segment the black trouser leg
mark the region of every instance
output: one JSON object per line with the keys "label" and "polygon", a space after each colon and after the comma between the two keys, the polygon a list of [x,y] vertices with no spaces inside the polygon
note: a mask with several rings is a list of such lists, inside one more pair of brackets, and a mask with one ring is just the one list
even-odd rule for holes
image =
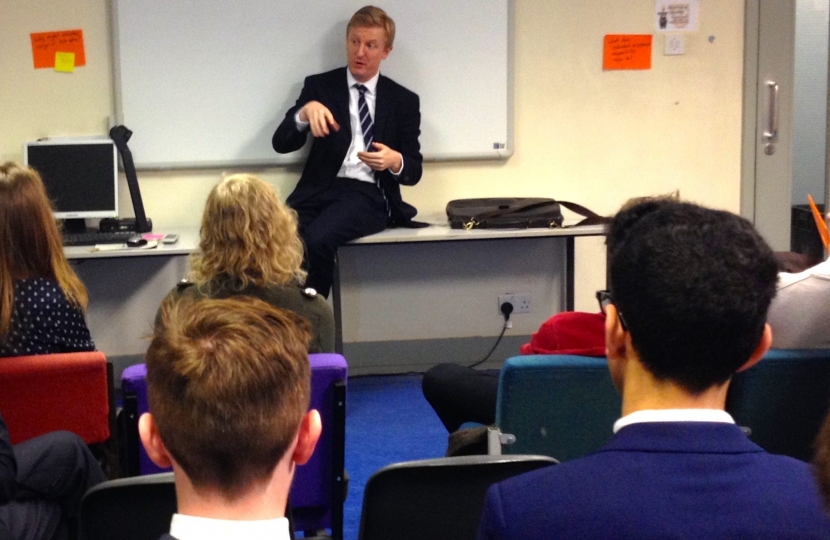
{"label": "black trouser leg", "polygon": [[386,228],[388,220],[382,195],[374,184],[351,179],[337,178],[327,190],[312,199],[292,204],[298,215],[300,226],[300,234],[305,244],[308,275],[306,285],[315,289],[324,297],[328,297],[332,285],[334,262],[337,248],[354,239],[379,232]]}
{"label": "black trouser leg", "polygon": [[426,372],[423,377],[422,388],[424,395],[450,434],[457,430],[464,422],[475,422],[487,425],[494,425],[498,386],[498,375],[476,370],[457,364],[439,364]]}
{"label": "black trouser leg", "polygon": [[82,497],[89,488],[107,479],[85,444],[77,435],[64,431],[47,434],[13,446],[18,467],[16,501],[0,507],[0,522],[8,528],[16,539],[29,538],[41,540],[55,538],[77,538],[77,523]]}

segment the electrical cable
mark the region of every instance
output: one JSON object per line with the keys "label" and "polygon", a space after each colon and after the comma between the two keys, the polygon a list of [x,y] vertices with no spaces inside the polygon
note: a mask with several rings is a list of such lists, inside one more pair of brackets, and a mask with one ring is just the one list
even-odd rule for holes
{"label": "electrical cable", "polygon": [[495,343],[487,354],[480,360],[468,366],[470,368],[475,368],[488,360],[497,347],[505,333],[506,329],[507,329],[510,316],[514,309],[512,304],[508,302],[503,302],[500,307],[500,310],[504,317],[504,325]]}

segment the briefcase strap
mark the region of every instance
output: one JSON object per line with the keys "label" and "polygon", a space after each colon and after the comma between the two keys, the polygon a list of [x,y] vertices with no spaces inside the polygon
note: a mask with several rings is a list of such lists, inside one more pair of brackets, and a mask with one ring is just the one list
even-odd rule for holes
{"label": "briefcase strap", "polygon": [[[468,222],[464,223],[464,230],[470,230],[486,222],[487,220],[519,212],[558,204],[584,217],[583,220],[573,226],[601,224],[609,223],[611,218],[600,216],[594,212],[587,208],[578,204],[566,201],[557,201],[549,198],[549,200],[528,202],[506,208],[493,210],[481,213],[470,218]],[[551,222],[551,228],[557,227],[556,222]]]}
{"label": "briefcase strap", "polygon": [[571,227],[586,225],[608,224],[612,221],[612,217],[601,216],[589,209],[576,203],[565,201],[558,201],[560,205],[586,218],[574,225],[570,226]]}

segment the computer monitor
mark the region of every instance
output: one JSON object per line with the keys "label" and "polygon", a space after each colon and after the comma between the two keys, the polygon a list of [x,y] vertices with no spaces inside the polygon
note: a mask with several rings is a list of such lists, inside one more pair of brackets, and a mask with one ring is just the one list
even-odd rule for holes
{"label": "computer monitor", "polygon": [[48,196],[53,203],[54,214],[57,219],[71,220],[90,218],[118,218],[118,162],[116,145],[109,139],[89,139],[67,138],[29,142],[24,145],[24,155],[25,163],[38,171],[44,183]]}

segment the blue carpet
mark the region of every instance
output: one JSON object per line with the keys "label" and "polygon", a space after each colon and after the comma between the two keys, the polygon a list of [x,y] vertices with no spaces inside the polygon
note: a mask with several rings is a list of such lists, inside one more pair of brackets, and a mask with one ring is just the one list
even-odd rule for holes
{"label": "blue carpet", "polygon": [[440,457],[444,455],[447,439],[447,432],[421,393],[421,375],[396,375],[392,376],[373,376],[350,378],[348,382],[347,397],[345,463],[350,479],[348,496],[344,508],[344,540],[356,540],[358,536],[363,493],[367,481],[373,472],[389,464],[404,461]]}

